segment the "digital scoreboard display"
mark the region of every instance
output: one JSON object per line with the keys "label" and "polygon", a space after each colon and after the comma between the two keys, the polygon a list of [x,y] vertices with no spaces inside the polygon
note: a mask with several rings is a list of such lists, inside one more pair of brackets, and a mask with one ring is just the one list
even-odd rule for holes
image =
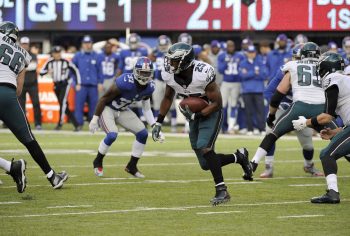
{"label": "digital scoreboard display", "polygon": [[168,30],[185,31],[197,30],[238,31],[253,30],[276,31],[350,31],[350,0],[257,0],[249,6],[244,5],[241,0],[0,0],[0,19],[14,21],[23,30],[123,30],[128,27],[132,30],[164,31]]}

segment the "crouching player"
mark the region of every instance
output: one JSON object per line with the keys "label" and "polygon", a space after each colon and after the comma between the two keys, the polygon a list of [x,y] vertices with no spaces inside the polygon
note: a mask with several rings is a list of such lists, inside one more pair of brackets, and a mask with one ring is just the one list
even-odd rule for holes
{"label": "crouching player", "polygon": [[[151,110],[150,99],[155,88],[153,80],[153,64],[147,57],[140,57],[137,60],[132,73],[125,73],[118,77],[115,82],[103,96],[99,100],[93,117],[89,125],[89,129],[93,134],[100,126],[107,135],[100,143],[97,155],[93,163],[94,172],[98,176],[103,176],[103,159],[112,144],[116,140],[118,133],[117,123],[126,129],[131,131],[136,137],[132,149],[131,158],[125,169],[125,171],[138,178],[146,177],[138,170],[137,165],[139,159],[142,155],[148,136],[148,132],[143,123],[129,107],[133,102],[142,101],[142,106],[144,115],[149,125],[153,125],[155,121]],[[163,135],[161,140],[164,140]]]}

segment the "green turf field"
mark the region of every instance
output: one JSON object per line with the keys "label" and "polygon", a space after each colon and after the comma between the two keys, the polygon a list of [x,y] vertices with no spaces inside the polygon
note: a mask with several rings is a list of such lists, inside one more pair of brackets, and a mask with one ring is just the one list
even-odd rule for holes
{"label": "green turf field", "polygon": [[[240,165],[230,165],[224,168],[224,176],[232,198],[228,204],[216,207],[210,206],[209,201],[214,195],[213,183],[210,173],[201,170],[194,155],[191,150],[186,136],[166,138],[166,143],[159,144],[149,140],[145,155],[139,162],[139,168],[147,177],[141,180],[130,177],[123,169],[129,158],[133,137],[121,133],[104,162],[105,175],[102,179],[93,175],[92,162],[103,134],[92,135],[86,132],[74,133],[66,132],[35,133],[37,138],[45,151],[50,162],[57,171],[65,170],[70,174],[70,178],[61,190],[53,190],[38,167],[12,134],[0,132],[0,156],[7,159],[14,158],[26,158],[28,165],[27,174],[29,183],[24,194],[17,193],[14,183],[4,172],[0,170],[0,178],[4,183],[0,187],[0,235],[191,235],[333,235],[350,235],[350,228],[348,221],[350,214],[350,205],[349,164],[344,160],[339,161],[339,184],[342,202],[337,205],[315,205],[308,202],[310,198],[324,193],[326,187],[324,178],[313,178],[302,172],[303,162],[300,149],[297,140],[289,137],[278,141],[275,168],[275,178],[266,180],[258,179],[252,182],[245,182],[240,178],[242,171]],[[237,148],[244,146],[248,148],[251,158],[262,138],[244,137],[229,138],[220,136],[217,142],[216,152],[233,152]],[[315,139],[315,158],[317,167],[322,168],[318,158],[319,151],[328,142]],[[260,174],[264,168],[261,162],[256,175]]]}

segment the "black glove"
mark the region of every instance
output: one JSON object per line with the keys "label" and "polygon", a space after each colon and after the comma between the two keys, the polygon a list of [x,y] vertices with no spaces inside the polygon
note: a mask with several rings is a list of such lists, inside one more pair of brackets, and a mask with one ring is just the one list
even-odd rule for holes
{"label": "black glove", "polygon": [[266,120],[267,125],[271,128],[273,128],[274,124],[273,122],[274,122],[276,118],[275,114],[268,114],[268,116]]}

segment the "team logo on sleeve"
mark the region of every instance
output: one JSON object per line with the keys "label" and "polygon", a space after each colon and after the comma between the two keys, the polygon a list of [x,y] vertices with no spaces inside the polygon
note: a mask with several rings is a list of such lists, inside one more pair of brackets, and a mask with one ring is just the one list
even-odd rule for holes
{"label": "team logo on sleeve", "polygon": [[211,67],[210,67],[207,73],[207,76],[206,81],[209,82],[213,81],[215,78],[215,72],[213,68]]}

